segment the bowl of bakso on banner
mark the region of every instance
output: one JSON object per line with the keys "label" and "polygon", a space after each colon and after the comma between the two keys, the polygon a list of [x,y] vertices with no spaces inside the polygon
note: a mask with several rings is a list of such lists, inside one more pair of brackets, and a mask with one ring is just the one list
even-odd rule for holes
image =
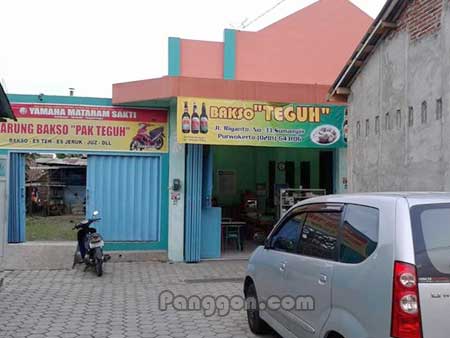
{"label": "bowl of bakso on banner", "polygon": [[311,134],[311,141],[318,145],[331,145],[335,143],[339,140],[340,136],[340,132],[335,126],[329,125],[321,125],[313,130]]}

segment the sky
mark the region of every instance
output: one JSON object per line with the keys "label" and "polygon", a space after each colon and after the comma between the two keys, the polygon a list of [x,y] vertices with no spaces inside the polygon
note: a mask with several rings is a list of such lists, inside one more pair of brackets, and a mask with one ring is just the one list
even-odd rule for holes
{"label": "sky", "polygon": [[[111,97],[112,83],[131,81],[158,77],[167,75],[167,41],[169,36],[200,40],[223,41],[223,29],[228,28],[241,29],[241,24],[251,22],[281,1],[280,5],[243,30],[256,31],[316,1],[313,0],[126,0],[2,0],[0,27],[2,41],[0,53],[0,80],[7,93],[59,95],[68,95],[70,86],[75,88],[75,96]],[[350,0],[372,17],[376,17],[386,0]]]}

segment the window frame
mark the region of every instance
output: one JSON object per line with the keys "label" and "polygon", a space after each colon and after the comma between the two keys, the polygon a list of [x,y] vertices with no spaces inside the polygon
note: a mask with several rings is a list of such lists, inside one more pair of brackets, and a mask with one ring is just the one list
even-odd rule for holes
{"label": "window frame", "polygon": [[[350,265],[354,266],[357,265],[362,264],[368,260],[377,251],[379,246],[381,217],[380,216],[380,209],[376,207],[368,205],[363,204],[351,203],[345,203],[344,206],[343,215],[340,226],[338,245],[339,245],[338,250],[339,254],[338,258],[338,262],[342,264]],[[348,209],[348,206],[354,206],[359,207],[370,208],[376,210],[378,213],[378,229],[377,234],[378,232],[377,244],[375,248],[371,254],[362,261],[358,263],[351,263],[342,261],[340,253],[341,249],[341,245],[343,240],[343,235],[344,221],[345,221]]]}
{"label": "window frame", "polygon": [[[297,247],[297,255],[304,257],[326,261],[331,262],[339,262],[339,247],[340,243],[339,241],[344,212],[345,204],[343,203],[336,203],[324,202],[322,203],[317,203],[306,205],[304,212],[306,215],[305,221],[304,221],[300,232],[299,239]],[[306,223],[309,213],[341,213],[340,220],[338,227],[338,231],[336,239],[336,247],[334,251],[334,259],[330,259],[314,256],[305,255],[299,252],[301,244],[302,237],[304,225]]]}
{"label": "window frame", "polygon": [[[431,209],[447,209],[450,207],[450,203],[429,203],[427,204],[420,204],[411,206],[409,212],[410,212],[413,248],[415,261],[418,266],[417,272],[419,281],[419,283],[449,283],[450,279],[449,274],[440,272],[435,266],[428,253],[426,245],[425,237],[423,233],[422,226],[420,219],[422,212]],[[418,261],[417,251],[421,251],[422,250],[426,253],[419,263]],[[419,266],[425,266],[427,270],[423,271]],[[428,275],[424,273],[428,271]],[[444,282],[438,280],[440,279]]]}
{"label": "window frame", "polygon": [[[305,213],[305,211],[301,210],[302,208],[300,207],[293,210],[282,217],[271,232],[267,238],[267,245],[265,245],[265,249],[290,254],[298,254],[298,247],[300,236],[299,234],[299,236],[295,252],[291,252],[283,251],[276,249],[273,246],[273,238],[280,232],[284,225],[285,225],[294,217],[301,215]],[[306,217],[305,218],[300,226],[300,230],[299,233],[300,235],[306,218]]]}
{"label": "window frame", "polygon": [[[362,264],[375,254],[379,247],[380,235],[381,214],[380,209],[374,206],[363,204],[343,202],[322,202],[316,203],[302,205],[294,209],[278,221],[274,228],[268,236],[266,242],[265,249],[274,251],[285,254],[298,255],[303,257],[331,262],[335,262],[347,265],[357,265]],[[377,245],[371,254],[362,261],[358,263],[353,263],[343,262],[341,259],[341,246],[343,239],[343,231],[344,223],[348,208],[348,206],[353,206],[369,208],[376,210],[378,213],[378,232]],[[334,254],[334,259],[328,259],[315,256],[311,256],[305,255],[299,252],[300,248],[304,225],[307,219],[309,213],[331,213],[339,213],[341,214],[336,241],[336,248]],[[290,218],[303,214],[307,214],[301,225],[297,245],[296,251],[292,252],[280,251],[273,248],[272,243],[273,238],[287,222]]]}

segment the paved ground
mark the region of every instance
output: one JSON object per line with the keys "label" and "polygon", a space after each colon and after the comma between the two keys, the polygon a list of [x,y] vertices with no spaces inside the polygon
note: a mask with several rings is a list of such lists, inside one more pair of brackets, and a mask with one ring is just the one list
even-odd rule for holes
{"label": "paved ground", "polygon": [[[3,286],[0,286],[0,338],[84,337],[107,338],[134,337],[138,338],[171,337],[254,337],[248,329],[244,311],[232,311],[226,316],[205,314],[201,311],[177,311],[169,304],[166,311],[159,311],[159,294],[168,289],[173,295],[196,296],[242,295],[242,278],[246,262],[230,261],[226,262],[206,262],[197,264],[139,263],[111,263],[106,265],[104,277],[97,278],[91,271],[85,272],[80,270],[32,271],[7,271],[3,273]],[[182,298],[180,302],[175,306],[183,306]]]}

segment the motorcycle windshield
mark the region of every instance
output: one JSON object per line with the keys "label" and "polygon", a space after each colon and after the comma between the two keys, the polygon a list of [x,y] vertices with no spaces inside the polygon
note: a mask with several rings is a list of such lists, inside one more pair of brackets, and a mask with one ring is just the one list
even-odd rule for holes
{"label": "motorcycle windshield", "polygon": [[152,140],[157,138],[160,137],[164,130],[164,128],[163,127],[159,127],[154,129],[149,132],[150,137]]}

